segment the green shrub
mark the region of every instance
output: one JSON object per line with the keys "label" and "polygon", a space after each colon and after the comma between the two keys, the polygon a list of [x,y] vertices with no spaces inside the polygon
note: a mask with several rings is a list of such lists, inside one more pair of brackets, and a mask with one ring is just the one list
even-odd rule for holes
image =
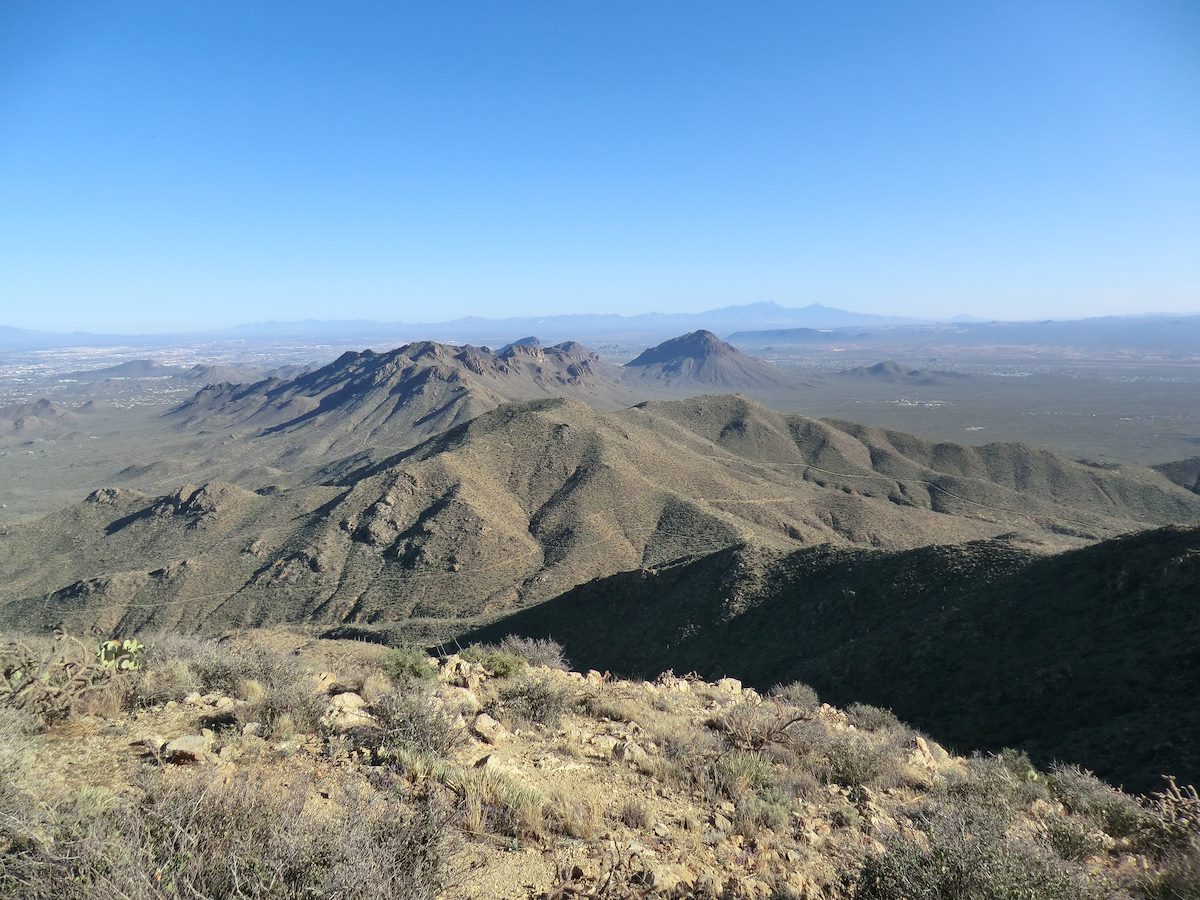
{"label": "green shrub", "polygon": [[949,776],[936,794],[960,809],[977,811],[982,815],[1005,822],[1011,821],[1018,811],[1026,809],[1037,799],[1047,800],[1051,796],[1042,778],[1033,768],[1025,754],[1007,750],[995,755],[977,755],[968,759],[965,772]]}
{"label": "green shrub", "polygon": [[421,648],[410,645],[403,645],[390,651],[380,663],[380,667],[387,676],[397,683],[412,679],[419,680],[429,680],[435,676],[436,670],[433,659]]}
{"label": "green shrub", "polygon": [[859,734],[846,732],[832,734],[824,748],[824,765],[820,773],[826,782],[849,787],[864,787],[884,780],[890,784],[898,780],[900,759],[891,748]]}
{"label": "green shrub", "polygon": [[1102,849],[1101,843],[1074,821],[1057,819],[1049,821],[1044,827],[1044,834],[1047,845],[1059,856],[1067,860],[1078,861],[1099,853]]}
{"label": "green shrub", "polygon": [[460,655],[467,661],[482,665],[496,677],[503,678],[515,676],[524,670],[528,665],[528,661],[522,656],[490,644],[472,644],[463,650]]}

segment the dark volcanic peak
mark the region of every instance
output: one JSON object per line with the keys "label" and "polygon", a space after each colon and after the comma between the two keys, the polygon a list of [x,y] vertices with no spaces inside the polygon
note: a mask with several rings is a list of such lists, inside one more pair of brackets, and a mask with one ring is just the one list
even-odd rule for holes
{"label": "dark volcanic peak", "polygon": [[702,361],[714,357],[741,355],[734,347],[707,330],[698,330],[693,332],[671,339],[645,351],[627,365],[634,366],[644,366],[656,364],[673,364],[685,359],[692,359]]}
{"label": "dark volcanic peak", "polygon": [[736,391],[759,390],[791,390],[801,386],[800,382],[762,361],[745,354],[707,330],[698,330],[664,342],[645,351],[623,368],[626,380],[638,379],[671,389],[686,389],[692,386],[708,389],[717,388]]}
{"label": "dark volcanic peak", "polygon": [[516,340],[502,347],[499,352],[502,354],[516,347],[523,347],[538,348],[542,347],[542,341],[535,336],[528,336]]}

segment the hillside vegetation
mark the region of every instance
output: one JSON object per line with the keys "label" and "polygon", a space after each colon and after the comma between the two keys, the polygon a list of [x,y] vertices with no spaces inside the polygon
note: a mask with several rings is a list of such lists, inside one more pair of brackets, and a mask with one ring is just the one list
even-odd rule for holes
{"label": "hillside vegetation", "polygon": [[446,638],[480,617],[493,618],[554,598],[590,581],[743,545],[787,551],[815,545],[901,549],[1017,534],[1047,553],[1153,525],[1200,521],[1200,497],[1152,470],[1134,466],[1094,467],[1015,443],[973,447],[929,442],[902,433],[777,413],[740,397],[705,397],[692,400],[651,402],[607,415],[566,399],[507,404],[409,449],[379,460],[330,465],[322,484],[250,491],[226,482],[187,485],[160,497],[125,489],[98,489],[83,502],[35,522],[12,527],[0,537],[0,623],[133,633],[150,626],[218,629],[290,622],[330,624],[441,620]]}
{"label": "hillside vegetation", "polygon": [[102,666],[91,647],[71,639],[10,643],[0,654],[6,689],[0,696],[0,895],[15,898],[313,897],[500,898],[805,898],[809,900],[1002,900],[1159,900],[1195,896],[1200,887],[1200,797],[1168,781],[1146,798],[1121,793],[1074,766],[1038,771],[1018,752],[958,758],[876,706],[832,708],[802,683],[760,694],[729,678],[712,682],[665,673],[650,683],[568,671],[556,644],[511,639],[435,660],[418,651],[305,639],[277,632],[214,642],[159,634],[147,646],[118,645],[122,666]]}
{"label": "hillside vegetation", "polygon": [[648,678],[664,666],[713,676],[730,671],[762,690],[780,680],[804,680],[839,704],[869,697],[959,749],[1019,746],[1041,762],[1076,761],[1119,783],[1147,790],[1165,771],[1200,780],[1200,709],[1184,699],[1200,696],[1200,527],[1146,531],[1048,557],[1008,539],[890,552],[822,547],[788,553],[740,547],[663,568],[600,579],[466,637],[486,640],[501,632],[559,639],[580,664]]}

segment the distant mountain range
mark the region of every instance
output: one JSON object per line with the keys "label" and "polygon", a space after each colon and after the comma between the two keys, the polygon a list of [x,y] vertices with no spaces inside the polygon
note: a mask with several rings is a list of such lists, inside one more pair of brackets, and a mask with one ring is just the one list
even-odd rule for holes
{"label": "distant mountain range", "polygon": [[864,348],[887,346],[892,351],[918,352],[939,347],[975,347],[1084,348],[1095,351],[1129,351],[1145,353],[1168,353],[1193,358],[1200,356],[1200,315],[1162,316],[1099,317],[1075,320],[1051,320],[1036,322],[987,322],[961,321],[923,324],[901,323],[885,328],[874,326],[843,326],[740,330],[727,335],[728,342],[745,349],[755,350],[812,345],[834,345]]}
{"label": "distant mountain range", "polygon": [[226,329],[182,334],[133,335],[47,332],[0,326],[0,351],[123,345],[145,347],[194,342],[240,341],[356,345],[386,344],[394,346],[417,340],[505,347],[522,335],[535,335],[550,344],[577,339],[607,352],[657,342],[674,335],[699,330],[713,331],[735,345],[748,349],[805,345],[888,345],[907,350],[940,346],[1070,347],[1195,355],[1200,344],[1200,315],[1115,316],[1033,322],[984,321],[962,316],[939,322],[907,317],[864,314],[816,304],[791,309],[769,301],[714,309],[697,313],[649,313],[641,315],[573,314],[495,318],[472,317],[424,323],[359,320],[308,320],[245,324]]}
{"label": "distant mountain range", "polygon": [[573,314],[495,318],[470,317],[429,323],[338,320],[273,321],[245,324],[226,329],[176,334],[119,335],[81,332],[61,333],[0,326],[0,349],[28,349],[73,346],[107,346],[117,342],[140,346],[176,341],[181,338],[340,341],[376,342],[382,337],[401,341],[420,339],[502,345],[523,334],[536,334],[543,340],[557,343],[565,340],[647,342],[701,328],[721,332],[750,328],[888,326],[923,321],[912,317],[883,316],[853,312],[818,304],[790,309],[770,301],[718,308],[698,313],[652,313],[630,316],[611,314]]}

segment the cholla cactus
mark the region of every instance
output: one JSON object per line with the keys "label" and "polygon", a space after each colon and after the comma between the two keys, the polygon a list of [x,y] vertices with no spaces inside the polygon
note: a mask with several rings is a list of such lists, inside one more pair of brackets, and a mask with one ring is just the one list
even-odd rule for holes
{"label": "cholla cactus", "polygon": [[97,692],[108,688],[115,674],[122,670],[119,663],[109,666],[102,663],[96,650],[60,632],[48,652],[40,653],[23,643],[14,641],[0,647],[0,703],[25,710],[45,722],[66,718],[76,706]]}
{"label": "cholla cactus", "polygon": [[1168,785],[1162,792],[1154,792],[1150,798],[1151,809],[1155,812],[1169,833],[1182,840],[1200,840],[1200,795],[1195,787],[1190,785],[1179,786],[1174,776],[1163,776]]}
{"label": "cholla cactus", "polygon": [[123,671],[136,670],[141,668],[145,647],[135,639],[111,640],[101,643],[97,649],[97,657],[102,666]]}

